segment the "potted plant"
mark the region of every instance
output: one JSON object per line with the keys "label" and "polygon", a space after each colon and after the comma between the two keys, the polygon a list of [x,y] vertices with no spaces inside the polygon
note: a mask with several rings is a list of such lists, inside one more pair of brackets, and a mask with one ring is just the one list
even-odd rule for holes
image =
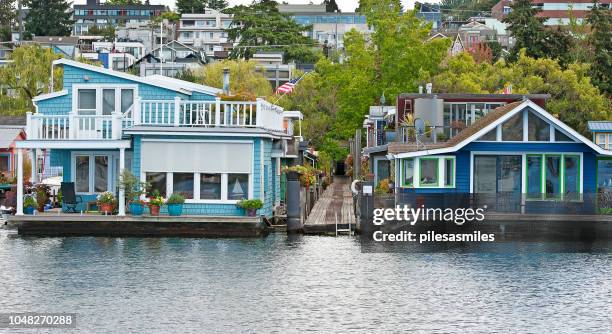
{"label": "potted plant", "polygon": [[183,205],[185,201],[185,197],[178,193],[173,193],[168,199],[166,203],[168,206],[168,214],[171,216],[178,216],[182,215]]}
{"label": "potted plant", "polygon": [[102,193],[97,197],[99,208],[100,206],[100,211],[101,211],[106,214],[113,214],[114,204],[116,200],[115,197],[112,193],[107,191],[107,192]]}
{"label": "potted plant", "polygon": [[160,207],[164,204],[164,198],[160,195],[158,191],[154,191],[151,197],[149,202],[149,206],[150,214],[153,216],[159,216],[160,211]]}
{"label": "potted plant", "polygon": [[134,175],[128,170],[124,169],[121,174],[119,187],[124,191],[125,197],[128,202],[129,206],[129,212],[133,215],[139,216],[143,214],[144,208],[144,202],[140,200],[140,196],[145,194],[148,187],[148,182],[142,182]]}
{"label": "potted plant", "polygon": [[45,206],[50,196],[50,187],[44,184],[39,184],[34,187],[34,188],[36,199],[36,201],[38,205],[38,211],[40,212],[44,212]]}
{"label": "potted plant", "polygon": [[261,208],[263,207],[263,203],[260,199],[256,199],[248,200],[244,199],[236,203],[237,207],[244,209],[246,211],[247,215],[252,217],[256,215],[256,211]]}
{"label": "potted plant", "polygon": [[24,205],[24,213],[30,215],[32,215],[34,211],[37,206],[37,202],[33,195],[25,195],[24,198],[23,207]]}

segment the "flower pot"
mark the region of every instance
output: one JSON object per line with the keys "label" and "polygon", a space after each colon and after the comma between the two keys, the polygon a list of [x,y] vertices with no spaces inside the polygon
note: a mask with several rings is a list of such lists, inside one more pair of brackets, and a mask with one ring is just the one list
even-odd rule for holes
{"label": "flower pot", "polygon": [[129,204],[130,212],[131,214],[135,216],[141,216],[143,213],[144,209],[144,205],[140,203],[131,203]]}
{"label": "flower pot", "polygon": [[24,208],[24,214],[31,215],[33,215],[34,211],[34,207],[30,206],[28,206]]}
{"label": "flower pot", "polygon": [[45,206],[44,202],[38,206],[37,210],[40,212],[44,212],[45,210]]}
{"label": "flower pot", "polygon": [[153,216],[159,216],[160,212],[160,206],[158,205],[149,205],[150,213]]}
{"label": "flower pot", "polygon": [[113,204],[111,203],[100,203],[100,210],[102,213],[111,214],[113,213]]}
{"label": "flower pot", "polygon": [[247,216],[252,217],[256,216],[257,210],[258,209],[246,209]]}
{"label": "flower pot", "polygon": [[183,204],[168,204],[168,214],[171,216],[181,216],[182,214]]}

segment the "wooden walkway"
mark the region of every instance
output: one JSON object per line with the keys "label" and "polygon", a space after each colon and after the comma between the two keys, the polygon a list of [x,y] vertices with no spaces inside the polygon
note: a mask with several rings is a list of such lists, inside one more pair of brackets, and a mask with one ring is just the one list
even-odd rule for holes
{"label": "wooden walkway", "polygon": [[355,221],[353,210],[353,198],[350,189],[350,178],[340,176],[336,176],[332,185],[327,188],[315,205],[305,223],[303,229],[305,234],[335,234],[336,230],[336,219],[338,224],[338,228],[346,229],[350,223],[354,229]]}

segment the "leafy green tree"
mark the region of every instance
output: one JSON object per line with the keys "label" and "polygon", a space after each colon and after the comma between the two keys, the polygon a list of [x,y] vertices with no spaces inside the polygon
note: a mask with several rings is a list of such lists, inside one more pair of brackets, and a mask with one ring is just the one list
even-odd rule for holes
{"label": "leafy green tree", "polygon": [[257,69],[257,63],[253,61],[231,60],[225,60],[209,64],[202,68],[197,70],[193,74],[195,77],[196,82],[213,87],[219,88],[223,88],[223,70],[227,67],[230,71],[230,89],[233,94],[248,95],[254,97],[269,96],[272,92],[272,88],[269,82],[260,70]]}
{"label": "leafy green tree", "polygon": [[155,17],[152,21],[155,25],[155,26],[159,26],[159,23],[164,21],[165,20],[166,20],[172,23],[178,23],[180,20],[180,14],[176,12],[170,11],[166,11]]}
{"label": "leafy green tree", "polygon": [[26,21],[25,28],[27,34],[39,36],[69,36],[72,30],[72,26],[74,22],[72,19],[72,9],[69,3],[64,0],[28,0],[23,3],[30,9],[25,20]]}
{"label": "leafy green tree", "polygon": [[299,62],[313,63],[320,57],[319,52],[313,50],[314,42],[302,34],[312,27],[299,25],[287,15],[278,11],[278,4],[272,0],[260,0],[254,2],[249,6],[240,5],[227,10],[227,13],[234,14],[234,22],[239,24],[232,25],[228,30],[228,41],[236,43],[229,56],[234,59],[243,58],[249,60],[256,51],[277,50],[284,52],[286,61],[295,60]]}
{"label": "leafy green tree", "polygon": [[106,41],[114,41],[115,35],[115,28],[112,24],[108,24],[104,26],[99,26],[95,25],[89,28],[88,33],[88,35],[93,36],[103,36]]}
{"label": "leafy green tree", "polygon": [[16,17],[15,0],[0,0],[0,27],[8,27],[10,28],[12,24]]}
{"label": "leafy green tree", "polygon": [[593,8],[589,14],[587,20],[591,27],[591,33],[588,40],[592,50],[593,56],[592,64],[590,70],[592,81],[597,87],[609,97],[612,96],[612,84],[611,80],[612,72],[612,11],[603,9],[598,3],[594,2]]}
{"label": "leafy green tree", "polygon": [[340,10],[335,0],[324,0],[323,3],[326,7],[326,12],[340,12]]}
{"label": "leafy green tree", "polygon": [[302,110],[305,118],[303,129],[305,135],[318,149],[331,155],[346,144],[346,140],[354,135],[356,129],[361,128],[364,117],[368,112],[370,106],[379,103],[380,96],[384,93],[388,101],[393,101],[399,93],[416,90],[418,85],[439,71],[439,65],[446,56],[451,41],[447,39],[436,39],[429,41],[430,25],[417,18],[414,11],[403,12],[398,0],[361,0],[362,10],[374,32],[368,36],[353,30],[344,35],[345,52],[342,63],[322,58],[316,65],[316,72],[305,76],[297,85],[293,93],[278,102],[287,109]]}
{"label": "leafy green tree", "polygon": [[494,64],[484,63],[477,64],[468,53],[462,53],[450,59],[443,71],[433,77],[434,86],[437,92],[452,93],[499,93],[507,86],[511,84],[515,93],[528,94],[542,93],[550,94],[551,98],[547,101],[546,110],[583,134],[587,134],[586,121],[591,120],[607,120],[612,119],[612,112],[610,100],[600,93],[597,88],[592,85],[588,74],[589,65],[585,64],[573,63],[564,68],[555,60],[544,58],[537,59],[528,56],[523,49],[519,54],[518,60],[513,63],[507,63],[502,60]]}
{"label": "leafy green tree", "polygon": [[[12,110],[13,114],[18,113],[22,114],[32,109],[31,99],[36,96],[48,92],[50,79],[52,61],[61,57],[48,48],[43,48],[37,45],[30,45],[16,48],[10,58],[13,61],[0,68],[0,85],[16,91],[18,97],[11,99],[5,99],[0,102],[0,110],[10,110],[16,106],[20,106],[20,110]],[[61,89],[61,77],[62,71],[60,67],[55,67],[54,74],[55,81],[54,84],[56,90]],[[25,105],[27,108],[21,110]]]}

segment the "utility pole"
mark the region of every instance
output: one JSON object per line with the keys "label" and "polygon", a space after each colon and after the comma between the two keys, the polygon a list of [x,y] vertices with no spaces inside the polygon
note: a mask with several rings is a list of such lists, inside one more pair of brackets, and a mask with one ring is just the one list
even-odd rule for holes
{"label": "utility pole", "polygon": [[160,22],[160,75],[163,75],[163,22]]}

